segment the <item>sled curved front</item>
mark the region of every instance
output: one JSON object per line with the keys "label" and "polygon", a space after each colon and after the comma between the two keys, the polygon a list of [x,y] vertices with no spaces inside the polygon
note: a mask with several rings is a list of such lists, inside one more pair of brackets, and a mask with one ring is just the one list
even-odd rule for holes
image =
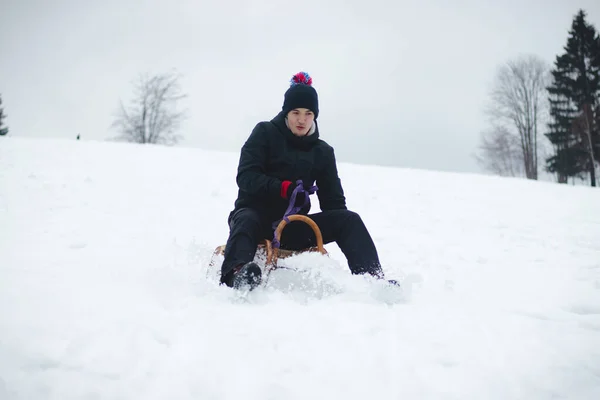
{"label": "sled curved front", "polygon": [[[299,250],[294,250],[280,249],[272,246],[272,241],[267,239],[261,241],[258,246],[257,251],[262,252],[266,255],[266,261],[265,266],[268,271],[277,268],[277,260],[308,252],[318,252],[324,255],[328,254],[324,247],[322,234],[317,224],[308,216],[297,214],[288,216],[289,222],[300,221],[309,225],[312,229],[316,238],[316,246],[311,247]],[[224,256],[226,245],[219,245],[214,252],[209,267],[213,268],[215,256]],[[288,223],[283,219],[275,230],[275,238],[280,241],[282,232]]]}
{"label": "sled curved front", "polygon": [[[310,247],[302,250],[296,251],[284,250],[286,249],[273,248],[271,242],[268,240],[267,253],[267,265],[276,265],[277,259],[289,257],[291,255],[307,252],[318,252],[326,256],[327,251],[325,250],[321,231],[318,226],[310,217],[304,215],[296,214],[288,217],[289,222],[300,221],[309,225],[315,234],[317,245],[316,247]],[[278,225],[275,231],[275,237],[279,242],[281,239],[282,230],[287,226],[288,222],[283,219]]]}

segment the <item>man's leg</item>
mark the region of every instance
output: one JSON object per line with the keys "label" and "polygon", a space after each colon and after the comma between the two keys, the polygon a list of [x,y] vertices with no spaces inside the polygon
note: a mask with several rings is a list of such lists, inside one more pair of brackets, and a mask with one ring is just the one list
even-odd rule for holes
{"label": "man's leg", "polygon": [[229,223],[230,231],[226,246],[223,263],[221,269],[221,283],[225,283],[229,282],[234,268],[238,266],[246,264],[254,259],[259,241],[263,238],[265,230],[265,226],[258,212],[248,208],[237,211],[231,218]]}
{"label": "man's leg", "polygon": [[[349,268],[353,274],[362,274],[366,273],[383,278],[383,274],[378,255],[375,245],[366,227],[358,214],[348,210],[331,210],[313,214],[308,216],[320,227],[324,243],[336,242],[347,259]],[[281,237],[281,247],[292,250],[299,250],[309,247],[316,246],[316,238],[310,226],[300,221],[293,221],[283,229]]]}

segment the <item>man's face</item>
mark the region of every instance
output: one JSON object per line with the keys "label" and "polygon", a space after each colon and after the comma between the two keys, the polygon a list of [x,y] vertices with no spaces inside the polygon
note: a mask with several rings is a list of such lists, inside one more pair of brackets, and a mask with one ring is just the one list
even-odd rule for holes
{"label": "man's face", "polygon": [[314,121],[314,114],[311,110],[304,108],[298,108],[290,111],[287,116],[289,127],[293,134],[297,136],[304,136],[308,133],[312,126]]}

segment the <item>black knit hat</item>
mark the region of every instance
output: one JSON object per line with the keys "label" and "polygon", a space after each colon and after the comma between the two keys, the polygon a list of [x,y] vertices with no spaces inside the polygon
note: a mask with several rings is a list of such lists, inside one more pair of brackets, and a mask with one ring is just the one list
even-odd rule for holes
{"label": "black knit hat", "polygon": [[307,72],[299,72],[290,79],[291,84],[289,89],[285,92],[283,105],[282,109],[286,114],[290,111],[296,108],[306,108],[311,110],[315,115],[315,121],[317,118],[319,113],[318,102],[318,95],[312,84],[312,79]]}

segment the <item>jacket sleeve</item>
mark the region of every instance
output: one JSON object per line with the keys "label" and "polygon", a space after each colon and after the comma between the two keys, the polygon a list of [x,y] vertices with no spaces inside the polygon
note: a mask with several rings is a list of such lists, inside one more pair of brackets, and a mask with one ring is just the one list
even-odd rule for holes
{"label": "jacket sleeve", "polygon": [[266,131],[259,122],[256,126],[242,148],[239,161],[236,180],[239,188],[251,195],[262,196],[279,196],[281,185],[281,180],[266,175],[267,158],[269,153],[269,144]]}
{"label": "jacket sleeve", "polygon": [[317,195],[320,203],[320,207],[322,211],[339,209],[347,209],[344,193],[338,173],[337,168],[334,150],[330,147],[328,151],[324,168],[316,179],[316,183],[318,187]]}

